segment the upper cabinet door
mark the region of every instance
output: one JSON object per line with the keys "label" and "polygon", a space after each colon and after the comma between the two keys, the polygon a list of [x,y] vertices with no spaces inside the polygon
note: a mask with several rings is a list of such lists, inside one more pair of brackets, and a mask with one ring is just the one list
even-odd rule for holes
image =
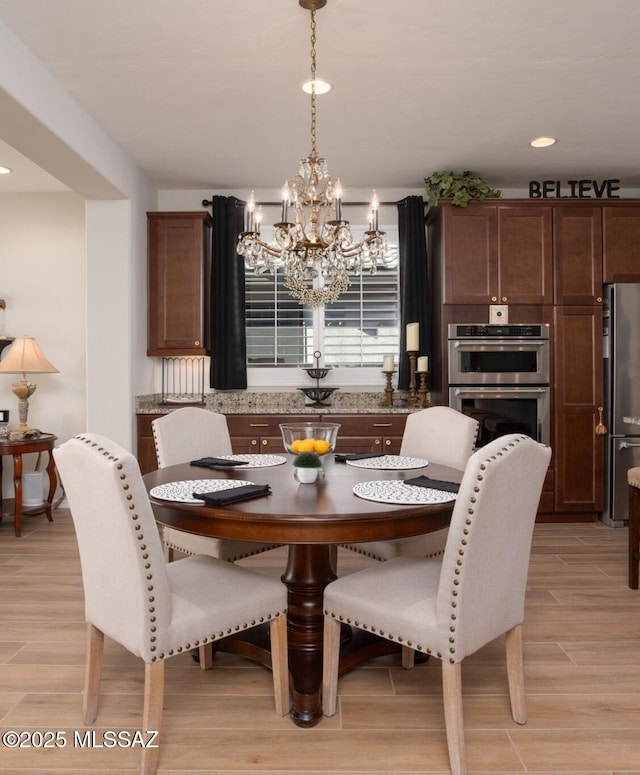
{"label": "upper cabinet door", "polygon": [[175,212],[171,213],[151,212],[148,216],[148,355],[176,356],[185,355],[204,355],[208,313],[211,216],[205,212]]}
{"label": "upper cabinet door", "polygon": [[553,297],[552,207],[510,206],[498,206],[498,259],[499,273],[498,304],[545,304],[552,303]]}
{"label": "upper cabinet door", "polygon": [[602,248],[602,208],[598,206],[593,207],[583,206],[577,207],[563,206],[554,208],[555,305],[585,305],[602,304],[603,267]]}
{"label": "upper cabinet door", "polygon": [[471,204],[466,208],[455,207],[447,203],[442,205],[442,240],[444,287],[444,304],[551,304],[553,297],[552,256],[552,209],[546,206],[511,206],[500,204]]}
{"label": "upper cabinet door", "polygon": [[489,304],[497,293],[497,251],[496,230],[497,220],[496,207],[492,205],[476,205],[472,203],[466,209],[446,204],[442,205],[442,240],[444,283],[444,303],[473,304]]}
{"label": "upper cabinet door", "polygon": [[617,206],[617,207],[603,207],[603,247],[604,283],[627,282],[640,282],[640,207],[633,207]]}

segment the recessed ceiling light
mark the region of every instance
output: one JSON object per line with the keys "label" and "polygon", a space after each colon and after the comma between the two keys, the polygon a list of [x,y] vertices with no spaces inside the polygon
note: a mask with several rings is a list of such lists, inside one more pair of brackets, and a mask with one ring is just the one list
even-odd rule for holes
{"label": "recessed ceiling light", "polygon": [[530,145],[535,148],[542,148],[550,146],[556,143],[556,139],[551,137],[539,137],[534,139],[530,143]]}
{"label": "recessed ceiling light", "polygon": [[[315,91],[317,95],[327,93],[331,88],[331,84],[328,82],[320,78],[315,78]],[[311,78],[302,84],[302,88],[307,94],[311,94],[312,88],[312,83]]]}
{"label": "recessed ceiling light", "polygon": [[4,166],[0,166],[0,174],[8,174],[12,172],[12,169],[9,168]]}

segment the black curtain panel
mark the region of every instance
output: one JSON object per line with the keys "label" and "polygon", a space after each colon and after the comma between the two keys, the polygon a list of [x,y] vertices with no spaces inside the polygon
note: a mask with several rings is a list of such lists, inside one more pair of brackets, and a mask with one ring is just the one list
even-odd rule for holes
{"label": "black curtain panel", "polygon": [[431,356],[430,323],[431,316],[427,258],[427,252],[424,202],[421,196],[409,196],[398,202],[399,251],[400,271],[400,319],[401,323],[398,386],[402,390],[408,389],[410,380],[410,369],[409,360],[406,350],[406,324],[418,321],[420,328],[419,355]]}
{"label": "black curtain panel", "polygon": [[211,282],[210,345],[211,366],[210,371],[210,387],[219,390],[247,389],[245,310],[245,288],[244,259],[236,253],[238,234],[243,230],[244,210],[243,203],[235,197],[212,196],[213,212]]}

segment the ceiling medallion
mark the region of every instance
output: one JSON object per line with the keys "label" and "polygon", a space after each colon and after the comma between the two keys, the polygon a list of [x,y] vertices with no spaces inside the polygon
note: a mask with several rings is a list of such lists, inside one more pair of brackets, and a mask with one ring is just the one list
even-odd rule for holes
{"label": "ceiling medallion", "polygon": [[339,180],[329,175],[326,160],[318,156],[316,136],[316,29],[315,12],[326,4],[327,0],[299,0],[300,6],[310,11],[311,47],[311,154],[301,161],[298,174],[286,181],[283,187],[281,221],[273,225],[273,240],[268,243],[260,238],[261,214],[252,194],[245,210],[245,230],[239,235],[237,252],[244,257],[246,266],[258,274],[267,271],[274,273],[282,267],[284,275],[284,285],[298,302],[317,306],[334,302],[350,285],[349,271],[357,275],[366,269],[375,274],[378,261],[385,258],[384,232],[378,231],[378,216],[379,202],[374,190],[369,212],[369,226],[360,242],[354,242],[349,221],[342,219],[342,192]]}

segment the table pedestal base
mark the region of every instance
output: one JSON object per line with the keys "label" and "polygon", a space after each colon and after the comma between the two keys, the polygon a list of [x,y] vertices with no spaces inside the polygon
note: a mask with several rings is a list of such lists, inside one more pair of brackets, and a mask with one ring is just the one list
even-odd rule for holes
{"label": "table pedestal base", "polygon": [[[287,566],[281,580],[288,588],[288,641],[292,699],[290,715],[295,724],[301,727],[314,727],[322,717],[321,699],[324,619],[323,612],[323,593],[326,586],[337,577],[335,571],[335,547],[322,545],[290,545]],[[364,662],[377,657],[400,652],[399,645],[345,625],[343,632],[340,670],[341,674]],[[214,650],[240,654],[271,668],[268,628],[257,627],[248,633],[228,638],[213,644]]]}

